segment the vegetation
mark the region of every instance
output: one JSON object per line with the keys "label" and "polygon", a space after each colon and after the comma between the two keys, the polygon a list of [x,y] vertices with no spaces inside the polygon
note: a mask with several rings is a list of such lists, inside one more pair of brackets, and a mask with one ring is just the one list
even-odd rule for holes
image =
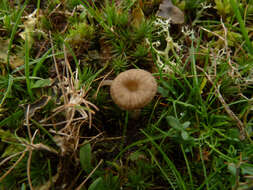
{"label": "vegetation", "polygon": [[[185,14],[185,24],[176,24],[167,19],[156,16],[162,0],[1,0],[0,5],[0,164],[0,190],[28,189],[109,190],[129,189],[144,190],[169,190],[248,190],[253,188],[253,21],[253,0],[175,0],[171,1]],[[137,119],[133,117],[130,112],[122,110],[111,100],[109,87],[102,85],[105,80],[114,78],[121,72],[133,68],[140,68],[151,72],[156,79],[158,86],[158,92],[152,102],[142,109]]]}

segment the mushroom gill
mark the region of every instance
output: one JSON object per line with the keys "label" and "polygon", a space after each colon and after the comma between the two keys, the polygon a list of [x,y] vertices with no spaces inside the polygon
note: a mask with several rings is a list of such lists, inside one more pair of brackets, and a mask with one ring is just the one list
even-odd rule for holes
{"label": "mushroom gill", "polygon": [[151,101],[154,97],[156,93],[157,89],[157,84],[154,77],[153,78],[152,74],[144,70],[140,69],[131,69],[126,71],[119,74],[113,81],[111,85],[110,92],[111,96],[113,100],[121,109],[128,110],[133,110],[138,109],[143,107]]}

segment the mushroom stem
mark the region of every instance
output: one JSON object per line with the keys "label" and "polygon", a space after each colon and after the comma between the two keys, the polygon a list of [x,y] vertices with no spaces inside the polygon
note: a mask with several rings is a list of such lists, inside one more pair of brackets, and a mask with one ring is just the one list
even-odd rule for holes
{"label": "mushroom stem", "polygon": [[123,136],[122,140],[120,150],[122,150],[126,141],[126,135],[128,123],[129,115],[129,111],[124,112],[126,113],[125,116],[125,120],[124,124],[123,133],[122,138]]}
{"label": "mushroom stem", "polygon": [[129,117],[134,120],[140,119],[139,118],[141,113],[141,109],[139,108],[140,109],[130,110],[129,111]]}

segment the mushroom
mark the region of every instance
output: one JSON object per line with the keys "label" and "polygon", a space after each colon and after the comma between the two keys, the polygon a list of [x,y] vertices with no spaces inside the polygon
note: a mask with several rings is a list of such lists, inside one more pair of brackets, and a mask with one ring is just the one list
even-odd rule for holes
{"label": "mushroom", "polygon": [[150,72],[140,69],[131,69],[121,73],[112,81],[110,89],[110,93],[113,100],[121,109],[126,110],[137,110],[143,107],[149,103],[154,97],[157,91],[157,84],[155,79]]}
{"label": "mushroom", "polygon": [[163,0],[159,7],[159,12],[158,10],[157,16],[159,16],[167,19],[171,19],[173,24],[183,24],[184,22],[184,13],[177,7],[170,1],[172,0]]}
{"label": "mushroom", "polygon": [[[121,73],[113,80],[103,80],[99,88],[102,86],[109,85],[110,87],[110,93],[113,100],[121,109],[130,111],[130,117],[134,119],[138,118],[140,113],[140,109],[149,103],[154,97],[157,91],[157,84],[155,79],[150,72],[146,71],[142,69],[131,69]],[[97,93],[93,96],[96,97]]]}

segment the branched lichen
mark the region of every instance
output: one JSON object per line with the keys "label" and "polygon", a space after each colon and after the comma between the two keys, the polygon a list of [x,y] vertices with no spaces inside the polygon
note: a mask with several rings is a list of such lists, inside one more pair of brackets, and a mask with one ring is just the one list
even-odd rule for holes
{"label": "branched lichen", "polygon": [[151,42],[147,40],[147,42],[153,49],[156,53],[156,59],[157,57],[156,64],[157,64],[159,68],[163,69],[164,72],[168,73],[173,72],[172,68],[174,67],[178,67],[180,65],[177,65],[174,61],[169,59],[169,52],[171,52],[180,51],[182,48],[178,43],[174,42],[172,37],[171,36],[169,31],[171,20],[169,19],[164,19],[158,18],[154,21],[154,25],[158,28],[160,28],[160,30],[156,32],[156,35],[160,36],[164,35],[165,37],[166,42],[166,46],[164,50],[158,50],[159,45],[160,47],[161,42],[160,40],[153,42]]}

